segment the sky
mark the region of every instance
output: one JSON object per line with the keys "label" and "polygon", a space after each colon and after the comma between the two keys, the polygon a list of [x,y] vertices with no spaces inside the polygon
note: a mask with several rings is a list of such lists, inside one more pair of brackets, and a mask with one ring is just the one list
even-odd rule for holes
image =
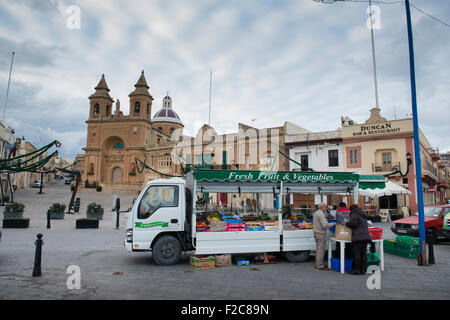
{"label": "sky", "polygon": [[[219,134],[236,132],[238,122],[261,128],[279,126],[288,121],[312,131],[337,130],[341,116],[347,116],[360,123],[369,118],[369,110],[375,106],[372,65],[370,30],[366,27],[368,2],[344,2],[325,4],[309,0],[136,0],[130,1],[108,0],[2,0],[0,4],[0,103],[3,111],[12,51],[16,51],[5,123],[14,128],[17,137],[23,137],[39,148],[56,139],[62,142],[60,156],[75,157],[85,147],[89,98],[104,73],[114,101],[120,98],[123,114],[129,114],[129,95],[144,69],[153,99],[152,114],[157,112],[167,91],[173,99],[173,107],[185,124],[185,134],[193,135],[208,119],[210,72],[213,71],[211,124]],[[450,151],[448,128],[450,120],[450,28],[412,8],[419,125],[432,146],[443,152]],[[379,4],[379,29],[374,29],[380,109],[382,116],[390,120],[404,118],[411,115],[411,100],[407,35],[404,3]],[[439,0],[413,0],[412,4],[443,21],[450,23],[450,2]],[[73,5],[79,10],[80,18],[78,26]]]}

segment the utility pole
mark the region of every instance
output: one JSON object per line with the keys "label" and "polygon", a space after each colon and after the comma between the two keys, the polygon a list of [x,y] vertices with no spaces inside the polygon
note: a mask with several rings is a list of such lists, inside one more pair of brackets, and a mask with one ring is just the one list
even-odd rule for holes
{"label": "utility pole", "polygon": [[416,174],[416,184],[418,208],[419,232],[419,236],[421,244],[420,248],[421,260],[421,264],[427,264],[426,259],[426,255],[424,251],[426,245],[425,242],[425,225],[424,212],[423,195],[422,184],[421,161],[420,155],[419,132],[418,120],[417,103],[416,93],[415,70],[414,57],[413,40],[411,20],[410,5],[409,0],[405,0],[406,14],[409,50],[410,70],[411,92],[412,107],[413,121],[414,143],[415,172]]}
{"label": "utility pole", "polygon": [[374,34],[373,29],[372,10],[372,4],[371,0],[369,0],[370,21],[371,40],[372,50],[372,58],[373,66],[374,78],[374,82],[375,98],[376,108],[379,108],[378,91],[377,81],[376,64],[375,51]]}
{"label": "utility pole", "polygon": [[210,123],[211,119],[211,97],[212,81],[212,71],[210,71],[210,80],[209,97],[209,117],[208,124],[210,127],[211,121]]}
{"label": "utility pole", "polygon": [[15,53],[13,50],[12,55],[12,57],[11,62],[9,75],[7,89],[5,100],[4,108],[3,109],[2,122],[6,129],[5,119],[6,115],[6,110],[8,98],[10,85],[11,75],[12,71],[13,63]]}

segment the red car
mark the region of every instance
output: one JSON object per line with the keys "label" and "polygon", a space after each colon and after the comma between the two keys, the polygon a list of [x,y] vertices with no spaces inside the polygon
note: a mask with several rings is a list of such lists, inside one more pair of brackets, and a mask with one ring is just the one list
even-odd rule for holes
{"label": "red car", "polygon": [[[425,227],[427,232],[432,232],[433,236],[433,243],[437,242],[438,238],[444,237],[443,232],[443,224],[445,215],[450,212],[450,203],[445,205],[428,205],[424,206],[425,223]],[[415,213],[414,216],[408,217],[401,219],[397,220],[392,224],[391,229],[395,234],[400,235],[419,236],[419,232],[418,219],[417,213]]]}

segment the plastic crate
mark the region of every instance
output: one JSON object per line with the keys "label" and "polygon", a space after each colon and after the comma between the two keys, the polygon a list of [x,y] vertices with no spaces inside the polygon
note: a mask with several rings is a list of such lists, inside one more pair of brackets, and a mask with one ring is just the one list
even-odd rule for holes
{"label": "plastic crate", "polygon": [[[332,258],[331,261],[331,266],[332,270],[340,272],[340,259],[336,258]],[[352,270],[353,260],[354,259],[345,259],[344,262],[344,271],[350,271]]]}
{"label": "plastic crate", "polygon": [[395,256],[396,252],[397,245],[395,240],[388,239],[384,239],[383,242],[384,251],[385,253],[394,254]]}
{"label": "plastic crate", "polygon": [[397,243],[397,249],[396,247],[397,252],[401,252],[406,254],[411,253],[418,253],[419,251],[419,246],[411,245],[404,245],[400,243]]}
{"label": "plastic crate", "polygon": [[240,214],[238,213],[234,214],[220,214],[220,217],[222,220],[227,219],[231,219],[235,218],[240,217]]}
{"label": "plastic crate", "polygon": [[245,231],[246,229],[246,224],[244,223],[229,223],[231,224],[227,224],[227,231]]}
{"label": "plastic crate", "polygon": [[241,223],[244,221],[240,218],[229,218],[231,219],[226,218],[222,220],[228,223],[227,224]]}
{"label": "plastic crate", "polygon": [[372,240],[380,240],[382,239],[382,235],[383,229],[379,228],[371,227],[373,228],[368,228],[369,232],[371,236]]}
{"label": "plastic crate", "polygon": [[416,237],[406,236],[397,236],[396,238],[396,242],[399,244],[410,245],[414,245],[418,246],[420,243],[420,239]]}

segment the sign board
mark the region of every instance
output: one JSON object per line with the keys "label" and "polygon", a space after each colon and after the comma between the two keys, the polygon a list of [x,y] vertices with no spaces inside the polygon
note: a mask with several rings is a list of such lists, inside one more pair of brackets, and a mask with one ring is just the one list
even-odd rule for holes
{"label": "sign board", "polygon": [[436,191],[435,188],[436,187],[428,187],[428,193],[434,193]]}

